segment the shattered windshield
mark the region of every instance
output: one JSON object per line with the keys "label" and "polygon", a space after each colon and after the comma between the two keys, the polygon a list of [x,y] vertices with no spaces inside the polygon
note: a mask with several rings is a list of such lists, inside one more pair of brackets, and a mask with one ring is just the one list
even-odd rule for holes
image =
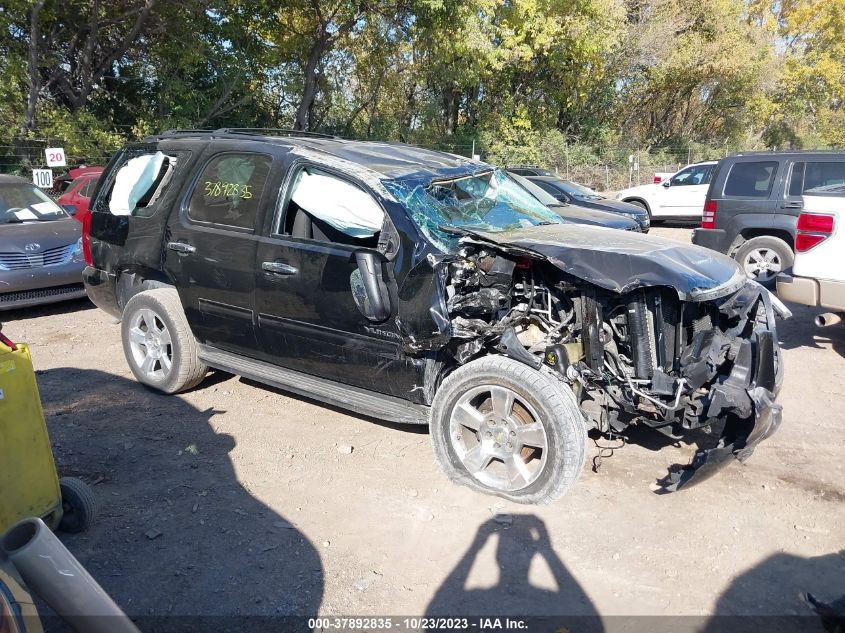
{"label": "shattered windshield", "polygon": [[0,224],[17,223],[56,220],[67,216],[63,209],[56,204],[52,199],[33,185],[15,183],[0,186]]}
{"label": "shattered windshield", "polygon": [[448,229],[464,229],[497,232],[546,224],[562,224],[560,216],[537,200],[502,172],[495,170],[482,173],[466,175],[461,177],[418,184],[401,181],[390,181],[383,183],[410,212],[413,219],[428,238],[445,252],[455,247],[460,236]]}

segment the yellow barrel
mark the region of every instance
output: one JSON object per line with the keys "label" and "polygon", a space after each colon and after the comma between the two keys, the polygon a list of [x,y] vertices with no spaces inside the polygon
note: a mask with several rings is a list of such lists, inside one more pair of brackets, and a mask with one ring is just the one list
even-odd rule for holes
{"label": "yellow barrel", "polygon": [[40,517],[54,530],[62,516],[61,491],[29,350],[25,344],[18,344],[14,350],[0,339],[0,534],[4,534],[10,526],[27,517]]}

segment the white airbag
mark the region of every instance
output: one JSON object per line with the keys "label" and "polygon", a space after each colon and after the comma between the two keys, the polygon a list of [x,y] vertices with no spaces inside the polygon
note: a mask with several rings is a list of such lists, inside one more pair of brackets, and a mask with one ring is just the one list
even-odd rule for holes
{"label": "white airbag", "polygon": [[162,167],[165,157],[161,151],[154,154],[145,155],[130,159],[117,173],[109,204],[109,210],[114,215],[130,215],[137,205],[138,201],[142,199],[156,181]]}
{"label": "white airbag", "polygon": [[352,237],[360,238],[371,237],[381,229],[384,216],[382,209],[369,194],[350,183],[334,177],[317,173],[309,173],[303,169],[299,175],[291,200],[312,216],[327,223],[336,229]]}

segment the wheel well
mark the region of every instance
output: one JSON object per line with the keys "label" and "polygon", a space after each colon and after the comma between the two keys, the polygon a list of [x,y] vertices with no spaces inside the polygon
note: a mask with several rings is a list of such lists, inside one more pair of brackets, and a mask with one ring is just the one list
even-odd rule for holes
{"label": "wheel well", "polygon": [[792,235],[787,231],[778,229],[766,228],[750,228],[743,230],[740,234],[742,240],[738,240],[739,243],[734,245],[734,249],[738,248],[744,242],[757,237],[773,237],[781,239],[786,242],[794,252],[794,240]]}
{"label": "wheel well", "polygon": [[645,206],[645,210],[646,209],[650,215],[651,213],[650,206],[646,200],[642,198],[638,197],[627,197],[622,199],[623,202],[636,202],[640,203]]}
{"label": "wheel well", "polygon": [[122,311],[132,297],[141,292],[157,288],[171,288],[175,286],[163,275],[156,271],[134,272],[124,271],[118,274],[116,285],[116,296],[118,304]]}

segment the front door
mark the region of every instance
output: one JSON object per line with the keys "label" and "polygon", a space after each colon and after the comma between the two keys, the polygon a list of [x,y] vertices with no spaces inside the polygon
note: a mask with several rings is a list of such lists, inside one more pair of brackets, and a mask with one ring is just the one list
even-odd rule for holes
{"label": "front door", "polygon": [[256,227],[263,216],[263,207],[273,208],[275,201],[271,184],[275,177],[273,157],[269,154],[236,150],[230,151],[218,147],[212,149],[200,164],[185,196],[179,213],[172,216],[165,241],[165,269],[175,281],[189,322],[199,342],[237,353],[255,355],[257,347],[253,325],[254,273],[253,269],[258,239]]}
{"label": "front door", "polygon": [[359,284],[355,252],[361,248],[374,249],[387,216],[373,195],[362,185],[326,168],[298,162],[291,167],[281,208],[258,245],[256,261],[256,305],[259,343],[265,360],[310,374],[396,396],[405,396],[419,377],[419,367],[403,355],[398,329],[391,317],[375,324],[366,318],[356,304],[353,287]]}
{"label": "front door", "polygon": [[668,186],[664,187],[660,197],[660,215],[680,217],[700,217],[703,212],[703,208],[714,165],[710,164],[689,166],[676,174],[668,181]]}

